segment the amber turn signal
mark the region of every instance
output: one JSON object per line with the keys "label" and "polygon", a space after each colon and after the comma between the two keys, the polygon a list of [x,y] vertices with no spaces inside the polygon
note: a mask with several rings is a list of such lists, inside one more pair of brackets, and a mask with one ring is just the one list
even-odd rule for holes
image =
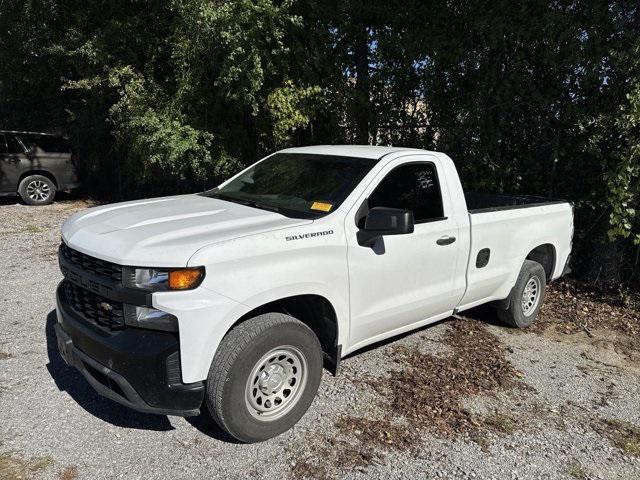
{"label": "amber turn signal", "polygon": [[195,288],[199,285],[204,275],[204,270],[201,268],[187,268],[189,269],[172,270],[168,272],[168,281],[169,289],[174,290],[183,290]]}

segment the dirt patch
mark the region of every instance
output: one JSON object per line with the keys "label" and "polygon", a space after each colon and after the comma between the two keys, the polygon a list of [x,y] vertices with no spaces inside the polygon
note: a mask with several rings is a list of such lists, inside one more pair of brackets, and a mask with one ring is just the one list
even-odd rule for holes
{"label": "dirt patch", "polygon": [[14,357],[13,356],[13,355],[9,353],[3,352],[0,351],[0,361],[3,360],[7,360]]}
{"label": "dirt patch", "polygon": [[590,336],[584,332],[580,332],[569,334],[565,333],[555,325],[539,333],[546,338],[552,341],[587,347],[580,356],[591,363],[591,366],[577,366],[586,373],[594,372],[599,373],[611,372],[612,368],[633,375],[640,376],[640,352],[637,348],[637,339],[615,331],[599,329],[590,330]]}
{"label": "dirt patch", "polygon": [[24,479],[32,477],[36,473],[47,469],[53,465],[53,459],[49,457],[24,458],[13,452],[4,452],[0,454],[0,478],[5,479]]}
{"label": "dirt patch", "polygon": [[475,415],[463,406],[464,400],[474,396],[485,395],[520,385],[517,378],[522,375],[506,360],[503,344],[480,323],[470,320],[462,319],[452,322],[442,342],[449,348],[446,353],[439,355],[421,352],[417,347],[396,346],[390,347],[390,358],[400,369],[382,377],[368,377],[357,382],[373,389],[381,400],[378,405],[383,419],[375,420],[360,417],[342,416],[335,423],[336,430],[332,435],[310,440],[310,457],[294,460],[292,474],[296,478],[331,478],[351,469],[361,470],[372,464],[382,462],[386,454],[393,451],[411,452],[419,446],[422,434],[429,433],[444,438],[467,437],[486,447],[488,432],[498,435],[507,435],[516,431],[517,421],[507,414],[497,412],[484,417]]}
{"label": "dirt patch", "polygon": [[634,344],[636,349],[640,350],[640,311],[630,307],[624,303],[620,295],[594,290],[583,284],[567,280],[552,283],[548,287],[547,294],[539,317],[535,323],[530,327],[529,331],[540,332],[552,326],[557,326],[561,332],[569,334],[582,332],[588,335],[595,329],[615,332],[623,334],[635,340]]}
{"label": "dirt patch", "polygon": [[293,478],[310,478],[323,480],[333,478],[338,474],[338,470],[355,470],[362,471],[365,467],[383,461],[385,453],[392,451],[403,452],[413,450],[420,439],[417,431],[405,425],[395,424],[386,419],[369,419],[360,417],[342,416],[334,423],[338,432],[348,438],[334,437],[326,437],[314,447],[313,456],[294,463],[291,473]]}
{"label": "dirt patch", "polygon": [[67,467],[66,467],[58,473],[58,479],[61,480],[76,480],[78,477],[78,468],[75,466],[69,466]]}
{"label": "dirt patch", "polygon": [[563,280],[549,284],[539,318],[526,330],[510,329],[511,334],[536,333],[545,337],[549,340],[588,346],[598,351],[598,357],[605,357],[604,365],[628,371],[633,374],[640,374],[640,310],[628,305],[620,294],[595,290],[572,280]]}
{"label": "dirt patch", "polygon": [[505,357],[503,345],[479,323],[471,320],[457,320],[451,324],[450,329],[444,340],[452,353],[442,356],[421,353],[417,348],[392,347],[393,360],[404,368],[381,381],[376,379],[369,382],[370,386],[384,397],[391,414],[400,416],[441,436],[450,437],[458,434],[475,432],[480,424],[462,405],[462,399],[470,396],[486,394],[501,388],[512,387],[520,374]]}
{"label": "dirt patch", "polygon": [[611,441],[613,445],[621,449],[625,454],[640,458],[640,429],[631,423],[618,420],[604,420],[593,426],[594,430]]}

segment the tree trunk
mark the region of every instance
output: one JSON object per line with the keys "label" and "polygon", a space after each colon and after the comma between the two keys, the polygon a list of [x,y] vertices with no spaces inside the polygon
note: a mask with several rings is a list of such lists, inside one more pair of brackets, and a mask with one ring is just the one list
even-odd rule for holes
{"label": "tree trunk", "polygon": [[356,73],[355,94],[355,106],[356,142],[359,144],[369,144],[370,104],[369,53],[369,38],[366,26],[358,26],[354,38],[354,60]]}
{"label": "tree trunk", "polygon": [[550,156],[551,165],[547,196],[551,198],[555,196],[555,187],[557,166],[559,159],[560,133],[560,129],[558,125],[555,130],[552,146],[552,150]]}

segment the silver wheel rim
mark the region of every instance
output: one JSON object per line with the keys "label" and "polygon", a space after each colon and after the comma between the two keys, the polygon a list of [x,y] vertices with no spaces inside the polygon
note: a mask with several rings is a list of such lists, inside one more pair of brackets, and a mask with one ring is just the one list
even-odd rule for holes
{"label": "silver wheel rim", "polygon": [[292,346],[283,346],[274,349],[267,353],[255,364],[247,381],[245,399],[246,406],[253,417],[263,421],[273,421],[287,414],[298,402],[306,384],[307,378],[307,362],[301,351]]}
{"label": "silver wheel rim", "polygon": [[26,191],[29,198],[35,201],[43,201],[49,198],[51,191],[50,186],[46,182],[39,180],[32,180],[27,186]]}
{"label": "silver wheel rim", "polygon": [[521,301],[523,314],[528,317],[534,312],[539,302],[540,296],[541,285],[540,280],[536,277],[531,277],[525,286],[523,292]]}

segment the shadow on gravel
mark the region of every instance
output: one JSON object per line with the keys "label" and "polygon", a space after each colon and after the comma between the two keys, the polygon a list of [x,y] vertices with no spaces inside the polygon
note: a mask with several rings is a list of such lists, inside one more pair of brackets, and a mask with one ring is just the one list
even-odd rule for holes
{"label": "shadow on gravel", "polygon": [[[452,316],[424,326],[414,330],[410,330],[404,333],[387,338],[366,346],[356,351],[345,356],[342,360],[357,356],[362,354],[385,346],[396,342],[406,337],[415,335],[422,332],[427,331],[441,324],[453,321],[457,318]],[[484,305],[460,312],[459,316],[472,320],[476,320],[486,324],[507,328],[498,318],[495,309],[490,306]]]}
{"label": "shadow on gravel", "polygon": [[242,444],[242,443],[222,430],[220,428],[208,412],[205,405],[201,409],[202,413],[198,416],[185,418],[186,421],[202,433],[214,439],[222,441],[227,443]]}
{"label": "shadow on gravel", "polygon": [[15,196],[6,196],[2,195],[4,196],[0,196],[0,206],[9,205],[14,205],[19,204],[21,203],[19,197]]}
{"label": "shadow on gravel", "polygon": [[511,328],[504,325],[499,319],[496,310],[492,306],[488,305],[482,305],[468,310],[463,311],[459,315],[466,318],[479,321],[486,324],[491,325],[498,326],[507,329]]}
{"label": "shadow on gravel", "polygon": [[56,321],[56,313],[53,309],[47,316],[46,327],[47,350],[49,361],[47,368],[60,391],[65,391],[85,410],[96,417],[113,425],[128,428],[159,431],[166,431],[174,429],[166,416],[136,412],[130,409],[97,394],[80,373],[75,369],[66,365],[59,353],[54,328]]}
{"label": "shadow on gravel", "polygon": [[456,319],[453,317],[449,317],[421,327],[414,330],[412,330],[387,338],[368,345],[344,356],[341,361],[355,357],[356,357],[370,351],[378,349],[387,345],[392,344],[406,337],[430,330],[438,325],[451,322]]}
{"label": "shadow on gravel", "polygon": [[[79,200],[87,197],[78,192],[73,191],[69,192],[61,191],[56,193],[54,203],[61,203]],[[0,207],[3,206],[24,205],[22,206],[28,207],[21,199],[18,195],[2,195],[0,198]],[[35,208],[41,208],[36,206]]]}

